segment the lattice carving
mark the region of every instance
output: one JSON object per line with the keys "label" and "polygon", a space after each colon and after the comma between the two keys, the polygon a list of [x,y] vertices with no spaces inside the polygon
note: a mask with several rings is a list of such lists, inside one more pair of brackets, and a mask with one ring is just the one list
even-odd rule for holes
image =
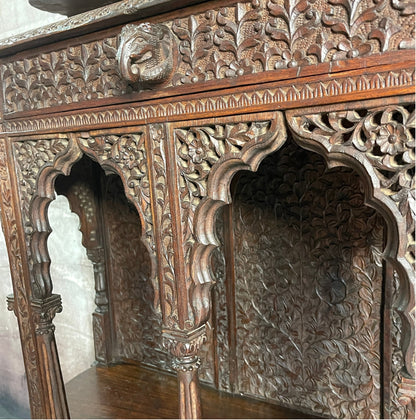
{"label": "lattice carving", "polygon": [[[306,0],[254,0],[225,5],[217,10],[210,10],[157,24],[174,33],[173,42],[179,45],[178,64],[171,82],[164,84],[169,86],[230,78],[284,68],[300,67],[344,59],[363,57],[386,51],[414,48],[414,14],[407,2],[395,0],[330,0],[325,2]],[[116,36],[51,52],[42,52],[38,55],[3,64],[1,69],[4,89],[4,104],[7,113],[44,108],[108,97],[119,96],[131,91],[131,87],[125,82],[117,71]]]}

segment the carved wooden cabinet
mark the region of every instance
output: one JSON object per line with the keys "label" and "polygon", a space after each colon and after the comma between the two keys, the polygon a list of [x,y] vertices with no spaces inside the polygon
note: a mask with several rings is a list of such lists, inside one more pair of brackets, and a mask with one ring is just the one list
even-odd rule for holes
{"label": "carved wooden cabinet", "polygon": [[125,0],[1,42],[1,73],[0,180],[2,222],[7,242],[14,291],[7,301],[19,324],[33,418],[66,418],[69,414],[54,336],[53,317],[62,310],[60,296],[53,291],[47,243],[49,233],[48,206],[56,193],[67,195],[72,210],[79,215],[84,246],[94,266],[97,309],[93,315],[96,361],[105,367],[127,359],[178,375],[180,418],[200,417],[199,383],[203,382],[220,391],[252,397],[332,418],[414,417],[415,356],[414,311],[414,171],[415,121],[414,98],[414,3],[406,0],[315,0],[187,1]]}

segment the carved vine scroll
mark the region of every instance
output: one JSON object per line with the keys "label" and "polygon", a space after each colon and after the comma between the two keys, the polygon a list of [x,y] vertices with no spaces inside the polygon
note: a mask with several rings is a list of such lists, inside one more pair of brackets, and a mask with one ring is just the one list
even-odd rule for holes
{"label": "carved vine scroll", "polygon": [[380,211],[387,223],[387,237],[384,257],[394,265],[400,280],[394,308],[401,317],[402,331],[399,341],[404,360],[403,376],[414,380],[415,376],[414,296],[413,276],[415,263],[414,246],[415,230],[414,197],[415,179],[415,112],[413,103],[399,105],[391,105],[375,108],[365,108],[355,104],[341,110],[305,110],[289,112],[288,117],[289,124],[301,146],[324,155],[330,166],[344,165],[354,167],[367,181],[366,199],[370,205]]}
{"label": "carved vine scroll", "polygon": [[[177,17],[171,20],[152,24],[153,28],[163,28],[161,39],[145,30],[141,36],[130,38],[130,24],[124,32],[121,50],[132,48],[123,59],[124,54],[117,54],[117,39],[115,34],[104,39],[74,43],[68,47],[53,51],[44,50],[35,55],[5,63],[0,67],[3,83],[5,112],[9,113],[53,107],[71,103],[118,96],[131,92],[133,84],[142,77],[142,81],[165,82],[165,87],[169,87],[231,78],[283,69],[297,68],[348,59],[366,57],[384,52],[414,48],[414,9],[407,0],[331,0],[327,1],[299,0],[251,0],[236,2],[227,1],[218,9],[210,9],[209,3],[204,10]],[[178,50],[177,67],[167,53],[170,45],[172,52]],[[117,61],[121,62],[121,72],[117,70]]]}
{"label": "carved vine scroll", "polygon": [[199,121],[193,125],[176,124],[172,126],[176,150],[181,222],[180,231],[183,253],[186,261],[191,262],[184,267],[185,273],[182,286],[187,288],[189,296],[189,311],[190,317],[186,322],[186,328],[196,328],[208,320],[210,306],[210,290],[214,280],[211,272],[210,261],[212,251],[219,245],[215,233],[215,214],[220,207],[230,202],[229,186],[233,175],[240,170],[248,170],[255,171],[263,158],[280,147],[287,138],[282,113],[252,114],[249,119],[245,116],[223,119]]}

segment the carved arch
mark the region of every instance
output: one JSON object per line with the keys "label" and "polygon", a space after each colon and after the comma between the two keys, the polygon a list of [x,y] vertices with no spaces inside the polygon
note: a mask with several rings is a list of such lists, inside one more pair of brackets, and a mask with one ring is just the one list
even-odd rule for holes
{"label": "carved arch", "polygon": [[414,212],[411,207],[414,203],[415,174],[414,139],[415,118],[414,103],[410,97],[408,102],[393,103],[389,105],[372,107],[372,102],[344,105],[339,107],[306,109],[287,112],[288,124],[298,144],[304,148],[318,153],[325,158],[329,167],[346,166],[355,169],[364,180],[366,204],[380,212],[386,221],[387,229],[386,245],[383,257],[392,264],[400,280],[399,292],[393,308],[400,315],[403,325],[401,340],[401,348],[404,359],[403,375],[415,379],[415,336],[413,315],[415,303],[413,278],[415,261],[414,250],[415,227]]}
{"label": "carved arch", "polygon": [[189,297],[194,317],[192,328],[200,327],[208,319],[210,308],[210,291],[214,282],[210,264],[211,252],[219,245],[215,233],[215,214],[219,208],[231,202],[230,189],[231,180],[235,173],[242,170],[256,171],[261,161],[268,155],[280,148],[286,140],[286,131],[282,112],[275,112],[232,117],[197,122],[197,125],[174,129],[179,173],[179,193],[181,197],[184,253],[189,255],[190,266],[188,275],[192,279],[189,292]]}
{"label": "carved arch", "polygon": [[[44,136],[40,139],[26,139],[14,142],[14,151],[16,155],[18,176],[21,190],[23,219],[28,247],[30,252],[29,261],[33,275],[31,280],[32,288],[32,297],[39,299],[46,299],[52,295],[52,282],[50,276],[50,259],[47,247],[47,240],[51,230],[47,216],[47,210],[50,203],[55,197],[54,185],[56,178],[60,175],[69,175],[73,165],[85,154],[89,156],[100,164],[103,168],[119,175],[122,180],[127,198],[133,203],[139,214],[143,233],[142,240],[149,252],[152,268],[152,282],[155,292],[155,307],[159,304],[158,284],[155,280],[155,260],[152,235],[153,236],[150,206],[149,202],[147,165],[144,141],[144,131],[139,129],[138,134],[119,136],[111,135],[94,138],[85,133],[79,136],[75,134],[50,136]],[[132,153],[136,159],[134,163],[126,163],[125,159],[130,159]],[[136,170],[140,166],[142,170]]]}

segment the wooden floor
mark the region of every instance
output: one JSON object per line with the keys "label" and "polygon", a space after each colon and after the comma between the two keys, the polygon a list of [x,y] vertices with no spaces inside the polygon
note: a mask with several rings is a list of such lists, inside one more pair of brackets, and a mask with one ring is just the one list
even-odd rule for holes
{"label": "wooden floor", "polygon": [[[176,377],[158,372],[133,364],[123,364],[110,367],[94,367],[84,372],[69,382],[66,387],[71,418],[178,418]],[[317,418],[303,413],[263,402],[218,392],[206,386],[201,386],[201,395],[204,418],[287,418]]]}

